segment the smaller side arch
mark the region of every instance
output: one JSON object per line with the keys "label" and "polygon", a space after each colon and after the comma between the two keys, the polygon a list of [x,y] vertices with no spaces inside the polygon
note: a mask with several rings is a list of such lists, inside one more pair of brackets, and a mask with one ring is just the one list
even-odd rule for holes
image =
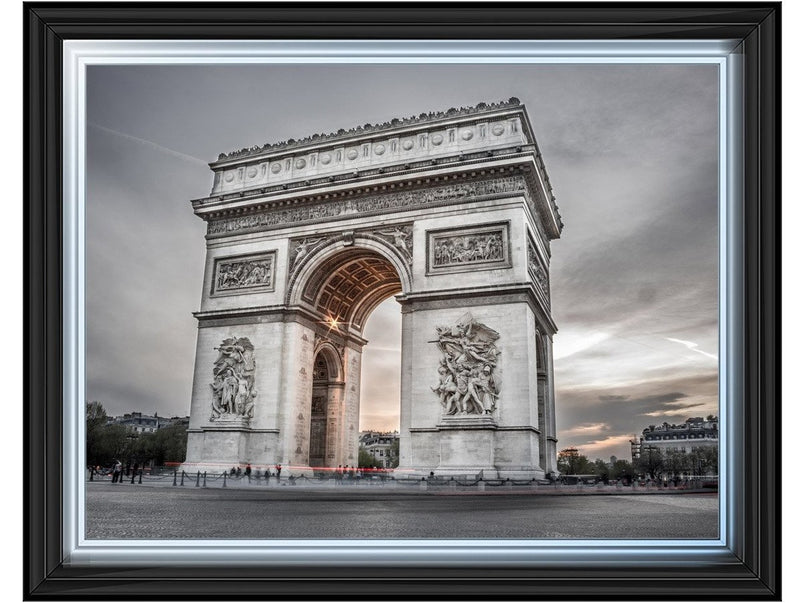
{"label": "smaller side arch", "polygon": [[313,356],[314,361],[321,357],[326,364],[329,381],[342,383],[344,380],[343,359],[341,353],[335,345],[329,341],[323,341],[315,347]]}

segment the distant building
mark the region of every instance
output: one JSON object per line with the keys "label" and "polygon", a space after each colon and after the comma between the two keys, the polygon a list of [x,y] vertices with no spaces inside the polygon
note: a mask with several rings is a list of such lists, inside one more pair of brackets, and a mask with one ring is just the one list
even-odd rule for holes
{"label": "distant building", "polygon": [[[377,467],[388,468],[395,466],[394,459],[398,454],[398,447],[393,446],[399,439],[399,432],[391,432],[365,431],[360,433],[359,446],[361,448],[374,457]],[[393,452],[394,448],[397,452]]]}
{"label": "distant building", "polygon": [[640,438],[631,441],[632,462],[638,460],[649,446],[655,450],[660,450],[664,453],[671,452],[690,453],[701,447],[718,447],[718,417],[709,416],[705,419],[700,417],[688,418],[683,424],[670,424],[665,422],[660,425],[650,425],[644,429]]}
{"label": "distant building", "polygon": [[144,415],[140,412],[131,412],[121,416],[113,417],[108,420],[108,424],[119,424],[127,427],[132,431],[138,433],[152,433],[162,428],[176,424],[183,424],[186,428],[189,424],[189,417],[161,417],[156,413],[152,416],[148,415]]}

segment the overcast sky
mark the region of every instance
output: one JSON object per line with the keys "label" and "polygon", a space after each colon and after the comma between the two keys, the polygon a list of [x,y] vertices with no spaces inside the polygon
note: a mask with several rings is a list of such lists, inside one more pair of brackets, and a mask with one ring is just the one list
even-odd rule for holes
{"label": "overcast sky", "polygon": [[[553,315],[559,331],[554,340],[558,447],[576,446],[592,458],[629,457],[628,439],[649,424],[717,413],[717,68],[711,65],[501,65],[257,66],[92,66],[87,69],[87,398],[102,401],[110,414],[137,411],[177,416],[189,413],[197,323],[191,313],[199,308],[203,274],[205,223],[194,215],[188,200],[208,195],[213,180],[207,164],[222,152],[433,111],[518,97],[527,107],[565,225],[561,239],[553,242],[551,271]],[[392,298],[376,309],[367,326],[360,429],[398,429],[400,314]]]}

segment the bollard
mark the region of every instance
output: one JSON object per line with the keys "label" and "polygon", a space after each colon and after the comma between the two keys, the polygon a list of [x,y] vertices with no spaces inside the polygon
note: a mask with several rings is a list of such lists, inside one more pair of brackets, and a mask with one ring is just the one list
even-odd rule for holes
{"label": "bollard", "polygon": [[223,486],[221,487],[227,487],[227,473],[225,470],[223,473]]}
{"label": "bollard", "polygon": [[174,487],[177,486],[177,470],[174,470],[173,484],[172,484]]}
{"label": "bollard", "polygon": [[183,470],[182,469],[181,476],[181,481],[180,486],[184,486],[185,471]]}
{"label": "bollard", "polygon": [[132,470],[131,480],[130,484],[134,484],[135,482],[136,473],[133,471]]}
{"label": "bollard", "polygon": [[203,474],[203,487],[206,488],[207,486],[206,480],[207,478],[207,474],[206,470]]}
{"label": "bollard", "polygon": [[199,487],[200,485],[200,471],[197,471],[197,477],[195,487]]}
{"label": "bollard", "polygon": [[138,484],[142,484],[142,481],[143,471],[144,470],[140,469],[139,476]]}

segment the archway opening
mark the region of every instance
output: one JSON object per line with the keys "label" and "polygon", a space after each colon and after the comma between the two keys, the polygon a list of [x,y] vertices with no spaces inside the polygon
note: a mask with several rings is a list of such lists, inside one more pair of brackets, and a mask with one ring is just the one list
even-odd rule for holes
{"label": "archway opening", "polygon": [[390,297],[378,305],[368,318],[363,335],[369,342],[364,346],[361,379],[360,432],[363,463],[389,469],[398,465],[398,443],[400,418],[401,352],[401,314],[398,302]]}
{"label": "archway opening", "polygon": [[311,467],[326,467],[328,458],[334,459],[336,452],[333,448],[332,437],[328,438],[328,431],[332,434],[332,430],[328,430],[328,410],[335,402],[334,389],[337,385],[333,376],[330,364],[332,360],[326,350],[322,350],[316,356],[314,361],[312,394],[310,418],[310,438],[309,461]]}
{"label": "archway opening", "polygon": [[373,462],[361,461],[360,442],[366,431],[382,434],[398,433],[400,417],[401,343],[401,310],[393,296],[403,291],[398,265],[383,253],[366,247],[350,246],[324,259],[311,270],[301,290],[301,301],[319,317],[313,371],[312,395],[310,405],[309,460],[311,466],[326,470],[342,466],[364,466],[389,467],[391,455],[398,456],[398,443],[392,441]]}

